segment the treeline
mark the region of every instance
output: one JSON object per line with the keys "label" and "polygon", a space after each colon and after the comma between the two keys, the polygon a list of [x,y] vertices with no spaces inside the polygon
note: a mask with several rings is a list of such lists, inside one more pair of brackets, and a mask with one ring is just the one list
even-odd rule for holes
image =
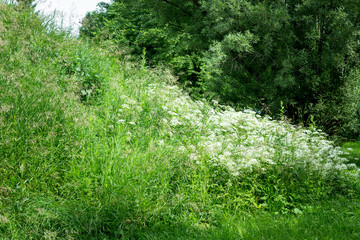
{"label": "treeline", "polygon": [[251,108],[262,114],[267,114],[273,117],[285,116],[294,123],[307,125],[314,124],[329,133],[349,138],[357,138],[360,130],[359,115],[360,93],[360,2],[355,0],[188,0],[114,0],[111,4],[99,3],[100,11],[88,13],[83,21],[80,34],[97,42],[110,39],[116,42],[120,48],[128,48],[133,55],[143,59],[150,66],[164,64],[171,68],[178,77],[180,82],[195,97],[218,100],[222,103],[229,104],[239,109]]}

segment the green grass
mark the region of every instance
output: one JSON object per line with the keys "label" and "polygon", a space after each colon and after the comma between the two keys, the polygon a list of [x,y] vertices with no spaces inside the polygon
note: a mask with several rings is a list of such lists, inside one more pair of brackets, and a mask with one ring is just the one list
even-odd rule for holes
{"label": "green grass", "polygon": [[358,239],[360,235],[360,214],[358,210],[360,202],[351,200],[341,199],[337,200],[322,202],[313,206],[309,206],[307,211],[289,215],[278,215],[262,211],[246,212],[239,212],[235,215],[226,213],[219,217],[219,223],[215,226],[210,227],[205,224],[199,226],[187,225],[183,223],[167,228],[148,229],[144,227],[134,235],[140,239],[255,239],[253,240],[262,239],[342,239]]}
{"label": "green grass", "polygon": [[[229,213],[221,212],[217,217],[218,223],[213,226],[205,223],[195,224],[188,220],[169,223],[159,222],[150,224],[131,222],[131,218],[120,221],[118,219],[123,213],[118,206],[110,210],[91,209],[72,205],[66,207],[57,205],[55,199],[51,206],[49,199],[37,199],[28,208],[22,222],[10,216],[5,217],[0,226],[10,228],[11,234],[3,235],[13,239],[26,239],[30,238],[41,239],[48,236],[52,239],[169,239],[298,239],[358,239],[360,235],[360,215],[359,210],[360,200],[341,199],[321,202],[310,207],[306,211],[296,214],[278,215],[262,211]],[[64,211],[67,207],[68,211]]]}
{"label": "green grass", "polygon": [[342,146],[344,150],[345,151],[349,153],[348,157],[349,161],[349,162],[354,163],[358,166],[360,166],[360,142],[345,142]]}
{"label": "green grass", "polygon": [[359,235],[359,178],[354,167],[347,167],[338,149],[320,133],[295,128],[285,123],[261,118],[251,113],[236,112],[225,106],[212,106],[205,102],[195,101],[174,85],[175,79],[166,70],[156,69],[150,70],[136,64],[125,61],[126,57],[118,54],[120,50],[109,42],[106,50],[72,38],[65,32],[58,32],[49,25],[45,30],[42,20],[30,11],[24,11],[13,5],[0,5],[0,139],[0,239],[357,239]]}

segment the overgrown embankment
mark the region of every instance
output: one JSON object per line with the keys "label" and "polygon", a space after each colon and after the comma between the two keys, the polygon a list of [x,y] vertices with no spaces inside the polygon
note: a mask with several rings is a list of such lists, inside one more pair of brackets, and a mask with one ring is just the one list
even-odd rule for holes
{"label": "overgrown embankment", "polygon": [[[12,5],[0,4],[0,132],[0,200],[0,237],[17,239],[89,239],[204,238],[256,238],[245,228],[262,233],[244,220],[243,213],[250,214],[257,209],[279,214],[301,214],[310,210],[316,201],[343,197],[349,199],[359,194],[359,169],[354,165],[349,165],[342,152],[316,130],[298,129],[286,123],[260,117],[253,112],[237,112],[228,107],[193,100],[174,85],[175,79],[164,70],[151,70],[122,61],[113,53],[70,38],[64,33],[55,31],[35,14]],[[353,221],[343,229],[337,231],[351,237],[358,233],[354,224],[360,216],[353,210]]]}

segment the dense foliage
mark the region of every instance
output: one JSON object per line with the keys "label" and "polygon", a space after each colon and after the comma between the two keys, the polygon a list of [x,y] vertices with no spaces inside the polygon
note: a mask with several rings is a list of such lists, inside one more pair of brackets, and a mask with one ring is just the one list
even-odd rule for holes
{"label": "dense foliage", "polygon": [[127,62],[122,50],[108,40],[104,49],[71,37],[67,32],[57,31],[57,27],[50,21],[44,21],[30,8],[19,5],[0,3],[0,239],[267,239],[301,239],[308,238],[359,239],[360,172],[357,157],[351,157],[352,163],[347,162],[346,153],[329,141],[321,131],[293,126],[284,121],[276,121],[250,110],[237,111],[228,106],[194,100],[174,84],[177,80],[168,72],[160,68],[148,69],[142,61],[138,64]]}
{"label": "dense foliage", "polygon": [[296,123],[308,124],[314,121],[330,134],[336,133],[349,138],[358,136],[360,127],[359,123],[360,45],[360,2],[356,0],[305,0],[275,1],[230,0],[205,0],[201,1],[191,0],[133,0],[129,1],[117,0],[108,6],[104,4],[100,12],[89,13],[85,19],[81,32],[82,36],[94,37],[98,40],[103,39],[113,39],[123,45],[129,46],[133,54],[146,57],[150,65],[161,63],[169,64],[180,78],[180,82],[189,87],[189,91],[211,99],[218,98],[224,103],[231,104],[239,109],[250,107],[259,112],[276,117],[281,111]]}

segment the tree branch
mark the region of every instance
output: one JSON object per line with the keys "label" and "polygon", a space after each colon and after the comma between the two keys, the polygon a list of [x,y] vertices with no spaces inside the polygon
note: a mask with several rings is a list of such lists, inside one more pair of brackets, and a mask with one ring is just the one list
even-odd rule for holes
{"label": "tree branch", "polygon": [[164,2],[173,6],[179,9],[187,15],[190,16],[192,16],[192,14],[180,6],[174,3],[169,1],[170,0],[158,0]]}
{"label": "tree branch", "polygon": [[202,6],[201,5],[198,0],[192,0],[193,4],[198,7]]}
{"label": "tree branch", "polygon": [[355,27],[359,24],[360,20],[360,12],[357,16],[357,17],[354,23],[354,27]]}

